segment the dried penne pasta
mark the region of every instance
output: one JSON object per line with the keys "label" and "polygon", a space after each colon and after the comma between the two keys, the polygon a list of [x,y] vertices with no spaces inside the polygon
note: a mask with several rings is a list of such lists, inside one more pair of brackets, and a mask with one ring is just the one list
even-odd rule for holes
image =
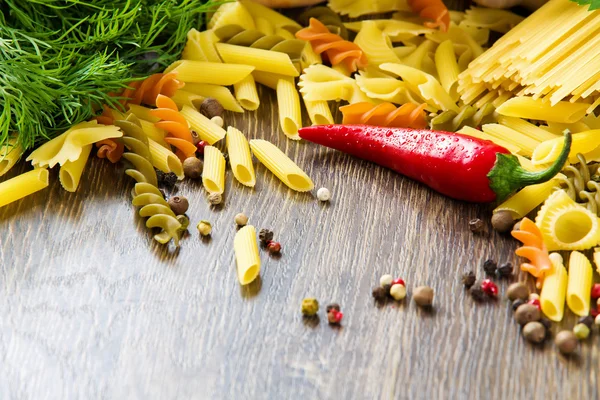
{"label": "dried penne pasta", "polygon": [[464,134],[481,139],[489,140],[505,148],[514,154],[518,154],[521,150],[517,145],[495,137],[489,135],[484,132],[468,126],[465,126],[456,132]]}
{"label": "dried penne pasta", "polygon": [[549,132],[529,122],[519,118],[504,116],[499,116],[497,122],[520,133],[540,142],[553,139],[562,134],[562,130],[558,135]]}
{"label": "dried penne pasta", "polygon": [[577,251],[573,251],[570,256],[569,263],[569,270],[567,290],[567,305],[572,312],[579,316],[588,316],[590,307],[590,293],[592,285],[593,275],[593,271],[590,263],[585,255]]}
{"label": "dried penne pasta", "polygon": [[300,29],[302,26],[295,21],[271,9],[251,0],[238,0],[248,11],[255,20],[258,18],[262,18],[272,24],[274,29],[285,28],[293,30],[294,29]]}
{"label": "dried penne pasta", "polygon": [[239,230],[236,234],[234,240],[234,246],[237,268],[237,273],[240,284],[245,285],[249,284],[259,276],[260,270],[260,259],[255,227],[251,225],[247,225]]}
{"label": "dried penne pasta", "polygon": [[526,156],[531,156],[536,148],[540,143],[540,142],[506,126],[499,124],[486,124],[481,127],[484,132],[494,137],[505,140],[516,145],[522,149],[520,153]]}
{"label": "dried penne pasta", "polygon": [[305,99],[304,103],[310,119],[313,125],[320,125],[333,124],[334,120],[329,107],[328,103],[325,101],[306,101]]}
{"label": "dried penne pasta", "polygon": [[596,267],[596,270],[599,274],[600,272],[600,247],[594,247],[593,260]]}
{"label": "dried penne pasta", "polygon": [[298,166],[277,147],[268,141],[259,139],[250,140],[250,145],[252,152],[261,163],[290,188],[300,192],[304,192],[312,190],[315,187],[312,181],[305,172],[301,170]]}
{"label": "dried penne pasta", "polygon": [[5,144],[0,147],[0,176],[1,176],[8,172],[16,163],[20,158],[23,152],[21,146],[17,142],[17,138],[10,138]]}
{"label": "dried penne pasta", "polygon": [[493,212],[507,211],[511,213],[512,217],[516,220],[524,217],[545,201],[556,188],[560,187],[560,183],[556,178],[544,183],[528,186],[524,188],[495,208]]}
{"label": "dried penne pasta", "polygon": [[21,199],[47,187],[49,183],[49,171],[44,168],[35,168],[37,169],[24,173],[13,178],[0,183],[0,208],[15,201]]}
{"label": "dried penne pasta", "polygon": [[182,163],[178,157],[169,149],[162,146],[152,139],[148,138],[148,142],[152,165],[156,168],[166,173],[173,172],[177,176],[179,180],[183,179],[184,175]]}
{"label": "dried penne pasta", "polygon": [[[244,64],[244,66],[252,66],[252,70],[268,72],[294,77],[299,76],[299,73],[289,57],[286,53],[234,45],[223,43],[217,43],[216,46],[218,53],[226,64],[223,65],[231,65],[235,66],[239,64]],[[238,82],[242,79],[230,83],[209,82],[204,83],[214,83],[227,85]],[[184,78],[179,75],[177,76],[185,82],[187,82]],[[241,78],[247,77],[247,74]]]}
{"label": "dried penne pasta", "polygon": [[156,127],[154,123],[141,119],[139,121],[143,131],[148,138],[153,140],[162,146],[170,149],[169,145],[165,141],[165,139],[167,132],[162,129]]}
{"label": "dried penne pasta", "polygon": [[322,60],[321,56],[314,51],[310,43],[307,42],[303,51],[301,55],[301,66],[303,70],[312,65],[322,64]]}
{"label": "dried penne pasta", "polygon": [[210,146],[206,146],[204,150],[204,165],[202,177],[203,185],[208,192],[222,194],[225,188],[225,168],[226,164],[224,156],[217,147]]}
{"label": "dried penne pasta", "polygon": [[439,78],[442,86],[447,93],[451,96],[454,101],[458,101],[458,94],[457,90],[458,76],[460,72],[454,50],[453,42],[450,40],[446,40],[440,44],[435,52],[435,62]]}
{"label": "dried penne pasta", "polygon": [[218,37],[214,34],[213,30],[207,30],[199,33],[196,29],[191,29],[187,35],[187,41],[181,56],[183,60],[203,61],[214,62],[222,62],[215,48],[215,43],[218,42]]}
{"label": "dried penne pasta", "polygon": [[226,110],[243,113],[244,111],[228,88],[218,85],[195,83],[187,83],[185,87],[185,91],[199,95],[205,98],[210,97],[216,99]]}
{"label": "dried penne pasta", "polygon": [[532,97],[522,96],[520,97],[515,97],[505,102],[497,108],[497,112],[502,115],[521,118],[556,122],[563,123],[575,123],[586,115],[587,104],[571,103],[567,101],[560,101],[554,105],[541,99],[535,99]]}
{"label": "dried penne pasta", "polygon": [[302,126],[301,115],[301,108],[298,93],[293,78],[280,79],[277,84],[277,92],[278,112],[280,125],[285,135],[289,138],[295,140],[299,140],[298,131]]}
{"label": "dried penne pasta", "polygon": [[241,26],[245,29],[254,29],[255,27],[254,20],[247,7],[240,2],[233,2],[222,4],[212,16],[206,25],[210,29],[215,29],[221,26],[231,24],[237,24]]}
{"label": "dried penne pasta", "polygon": [[234,85],[235,98],[244,109],[253,111],[258,109],[260,102],[257,90],[255,81],[252,75],[249,75],[241,81],[235,84]]}
{"label": "dried penne pasta", "polygon": [[226,143],[229,156],[229,161],[234,177],[242,184],[253,188],[256,182],[254,169],[249,145],[245,136],[236,128],[229,126],[227,130]]}
{"label": "dried penne pasta", "polygon": [[83,147],[82,148],[81,155],[77,160],[65,162],[61,167],[59,173],[59,179],[61,184],[66,191],[75,192],[78,187],[79,183],[89,157],[93,145],[88,145]]}
{"label": "dried penne pasta", "polygon": [[562,257],[557,253],[551,253],[549,257],[552,264],[552,270],[545,275],[540,297],[540,303],[542,311],[546,317],[553,321],[558,322],[563,319],[565,302],[567,290],[568,277],[567,272],[564,266]]}
{"label": "dried penne pasta", "polygon": [[214,123],[195,109],[185,105],[179,113],[189,122],[190,128],[197,132],[201,139],[211,145],[225,137],[226,131],[218,125]]}
{"label": "dried penne pasta", "polygon": [[257,82],[273,90],[276,90],[279,79],[287,78],[285,75],[275,74],[262,71],[254,71],[252,74],[256,82]]}
{"label": "dried penne pasta", "polygon": [[[183,60],[179,60],[174,63],[166,70],[177,73],[177,79],[186,83],[186,89],[189,90],[187,83],[201,83],[219,85],[232,85],[242,80],[252,73],[255,67],[246,63],[223,60],[227,63],[220,63],[199,61]],[[236,60],[243,60],[243,57]]]}

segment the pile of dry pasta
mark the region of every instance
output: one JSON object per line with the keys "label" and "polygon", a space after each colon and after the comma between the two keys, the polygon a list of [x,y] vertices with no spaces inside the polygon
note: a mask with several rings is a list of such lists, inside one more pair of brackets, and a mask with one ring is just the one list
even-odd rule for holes
{"label": "pile of dry pasta", "polygon": [[[100,156],[116,162],[121,156],[134,166],[125,172],[136,181],[133,202],[150,228],[161,228],[155,239],[161,243],[178,242],[181,224],[157,188],[155,169],[183,177],[182,161],[197,153],[192,131],[210,146],[205,147],[203,185],[208,193],[223,193],[226,162],[221,150],[213,144],[225,139],[233,176],[245,186],[255,186],[252,154],[293,191],[311,191],[314,186],[310,178],[277,147],[265,140],[248,140],[242,131],[230,126],[225,129],[197,110],[204,99],[215,98],[227,111],[240,113],[260,108],[257,83],[277,92],[280,130],[290,139],[299,140],[298,131],[302,124],[302,103],[313,125],[335,123],[330,108],[342,102],[343,122],[456,131],[500,144],[519,157],[522,164],[535,171],[555,161],[563,144],[562,130],[569,129],[574,133],[569,166],[552,181],[525,188],[493,210],[519,221],[541,206],[533,224],[525,224],[512,234],[525,244],[516,253],[531,260],[521,266],[537,278],[542,310],[551,320],[562,320],[565,302],[576,315],[590,314],[590,291],[593,275],[591,262],[578,252],[594,248],[599,242],[600,192],[595,168],[587,165],[600,160],[600,119],[593,114],[600,101],[600,55],[592,51],[600,39],[600,13],[565,0],[552,0],[526,19],[507,11],[473,7],[465,12],[448,11],[440,0],[424,2],[397,0],[330,0],[328,6],[309,9],[298,18],[301,23],[249,0],[222,4],[203,31],[190,30],[181,59],[145,81],[133,83],[120,97],[123,110],[107,109],[95,120],[78,124],[26,157],[36,169],[0,184],[0,207],[48,186],[48,168],[60,165],[60,182],[66,190],[75,191],[95,143]],[[241,283],[248,283],[257,276],[260,265],[254,229],[240,231],[235,244]],[[0,175],[6,173],[23,154],[13,141],[0,149]],[[548,253],[552,251],[572,251],[569,272]],[[340,15],[354,18],[369,14],[395,12],[390,18],[342,22]],[[491,31],[505,35],[488,49]],[[600,253],[594,253],[595,267],[600,268]]]}

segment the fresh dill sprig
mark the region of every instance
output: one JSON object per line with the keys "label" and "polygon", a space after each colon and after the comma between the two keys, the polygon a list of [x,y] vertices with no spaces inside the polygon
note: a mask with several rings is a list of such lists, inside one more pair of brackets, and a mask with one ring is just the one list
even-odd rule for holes
{"label": "fresh dill sprig", "polygon": [[179,58],[188,30],[202,27],[205,13],[216,9],[221,2],[199,0],[1,0],[0,5],[0,146],[6,143],[10,135],[16,135],[21,146],[27,149],[50,139],[71,126],[94,116],[104,104],[114,104],[115,100],[107,94],[117,92],[136,79],[142,79],[150,75],[150,67],[156,63],[164,67]]}

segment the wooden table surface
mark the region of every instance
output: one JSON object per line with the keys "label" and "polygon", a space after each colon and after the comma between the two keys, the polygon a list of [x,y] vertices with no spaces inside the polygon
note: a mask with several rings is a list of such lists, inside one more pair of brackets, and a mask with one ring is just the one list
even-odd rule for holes
{"label": "wooden table surface", "polygon": [[[375,165],[315,145],[287,140],[278,128],[275,96],[267,90],[262,93],[263,105],[258,112],[226,116],[226,122],[243,130],[251,138],[265,138],[275,143],[302,166],[318,186],[329,187],[334,199],[328,204],[319,203],[313,194],[293,193],[257,163],[257,185],[253,191],[233,181],[229,170],[224,207],[210,208],[200,183],[187,181],[179,185],[179,193],[190,199],[191,230],[179,249],[155,244],[129,200],[133,181],[123,174],[124,166],[92,158],[76,194],[63,191],[53,170],[49,189],[0,210],[0,399],[362,399],[381,398],[412,399],[596,399],[600,397],[598,335],[582,343],[578,356],[566,358],[557,353],[551,341],[540,347],[524,343],[506,300],[476,305],[459,282],[461,273],[473,268],[482,276],[481,265],[486,258],[515,262],[515,241],[495,233],[474,237],[466,223],[472,218],[489,219],[491,208],[449,200],[417,183]],[[284,247],[281,258],[273,258],[261,250],[262,277],[248,287],[238,285],[232,243],[236,231],[232,218],[239,212],[246,213],[257,228],[271,228]],[[384,272],[405,278],[410,294],[404,302],[377,307],[370,293]],[[317,297],[323,306],[338,301],[345,315],[341,328],[330,328],[322,311],[320,323],[303,320],[299,312],[303,297]],[[424,284],[435,288],[435,307],[431,313],[418,309],[410,298],[413,287]],[[213,222],[212,239],[203,242],[194,227],[201,218]],[[560,326],[571,328],[577,318],[570,314]],[[29,168],[23,163],[8,174],[9,178]],[[509,282],[500,283],[502,293]]]}

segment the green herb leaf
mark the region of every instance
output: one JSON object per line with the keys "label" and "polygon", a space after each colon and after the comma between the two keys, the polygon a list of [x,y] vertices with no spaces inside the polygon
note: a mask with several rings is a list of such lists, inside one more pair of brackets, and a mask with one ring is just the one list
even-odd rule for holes
{"label": "green herb leaf", "polygon": [[582,6],[589,5],[589,11],[600,9],[600,0],[570,0]]}

